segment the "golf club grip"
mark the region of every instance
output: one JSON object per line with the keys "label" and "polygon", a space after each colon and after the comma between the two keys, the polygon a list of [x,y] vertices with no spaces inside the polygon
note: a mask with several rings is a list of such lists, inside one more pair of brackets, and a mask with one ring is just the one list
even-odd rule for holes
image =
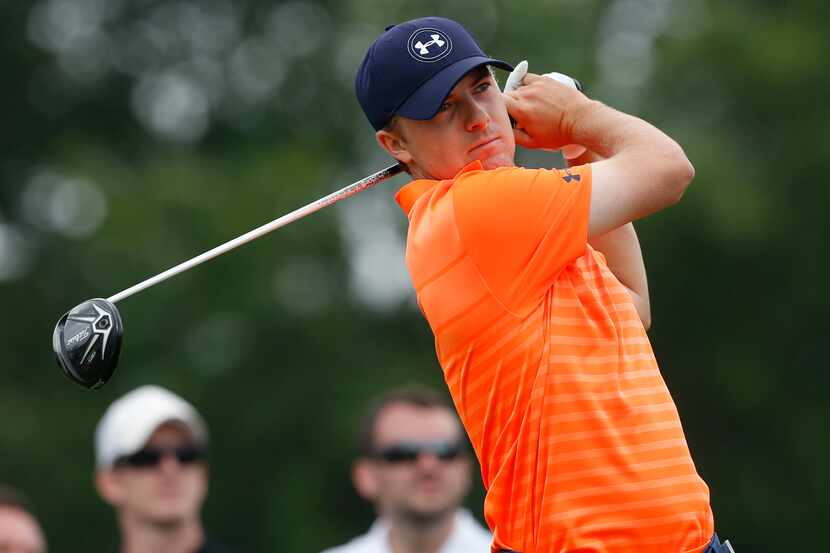
{"label": "golf club grip", "polygon": [[373,174],[261,226],[178,265],[107,298],[109,302],[115,303],[147,288],[251,241],[332,204],[361,192],[378,184],[402,172],[404,168],[399,164],[395,164]]}

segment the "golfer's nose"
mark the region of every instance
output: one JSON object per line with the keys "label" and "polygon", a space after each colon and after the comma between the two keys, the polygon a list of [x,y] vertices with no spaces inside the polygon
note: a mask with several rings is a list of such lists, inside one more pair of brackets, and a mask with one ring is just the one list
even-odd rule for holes
{"label": "golfer's nose", "polygon": [[469,102],[468,107],[467,122],[466,127],[468,131],[479,131],[487,128],[491,120],[489,115],[483,105],[474,99]]}

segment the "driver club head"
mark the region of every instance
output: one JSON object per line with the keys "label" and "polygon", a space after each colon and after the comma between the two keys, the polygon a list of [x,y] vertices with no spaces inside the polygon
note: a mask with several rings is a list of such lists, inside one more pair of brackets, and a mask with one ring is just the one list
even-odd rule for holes
{"label": "driver club head", "polygon": [[117,365],[121,349],[123,334],[123,326],[121,317],[115,305],[105,299],[97,298],[83,302],[62,316],[57,323],[53,333],[53,348],[58,363],[68,378],[86,388],[95,389],[106,383],[111,377]]}

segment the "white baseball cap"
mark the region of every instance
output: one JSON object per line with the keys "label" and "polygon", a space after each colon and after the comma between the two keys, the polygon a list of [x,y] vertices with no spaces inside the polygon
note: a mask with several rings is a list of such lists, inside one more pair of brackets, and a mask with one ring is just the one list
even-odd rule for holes
{"label": "white baseball cap", "polygon": [[200,445],[206,445],[208,436],[206,424],[192,405],[177,395],[159,386],[148,385],[137,388],[112,403],[102,417],[96,429],[95,440],[96,466],[100,468],[111,467],[119,457],[133,454],[142,448],[158,427],[167,422],[180,422],[187,427],[195,441]]}

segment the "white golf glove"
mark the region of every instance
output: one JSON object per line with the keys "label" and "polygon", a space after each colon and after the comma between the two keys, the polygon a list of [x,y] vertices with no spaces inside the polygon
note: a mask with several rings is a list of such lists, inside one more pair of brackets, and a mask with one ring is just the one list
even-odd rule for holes
{"label": "white golf glove", "polygon": [[[503,92],[512,91],[522,86],[522,81],[528,70],[528,62],[524,60],[517,64],[508,77],[504,87]],[[573,78],[558,72],[552,72],[541,75],[555,80],[579,90],[582,89]],[[564,157],[569,160],[577,157],[583,154],[586,150],[584,146],[572,144],[564,146],[561,149]]]}

